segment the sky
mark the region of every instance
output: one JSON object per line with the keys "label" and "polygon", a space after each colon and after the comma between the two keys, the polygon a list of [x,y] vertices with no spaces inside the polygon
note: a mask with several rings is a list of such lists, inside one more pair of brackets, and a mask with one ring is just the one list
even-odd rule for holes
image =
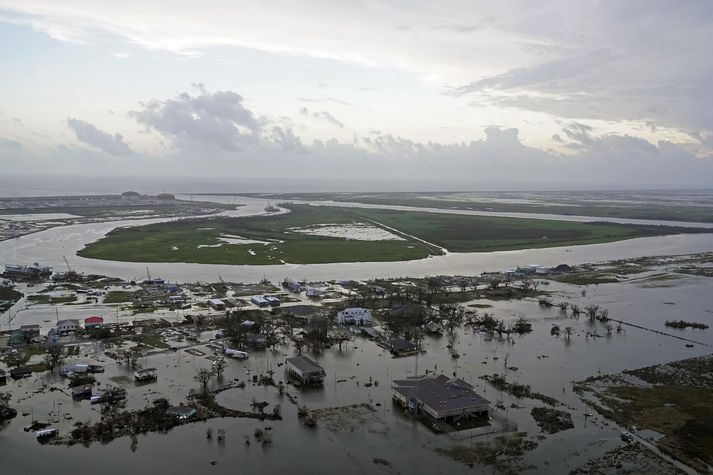
{"label": "sky", "polygon": [[557,186],[710,188],[713,181],[713,2],[706,0],[456,0],[439,2],[415,0],[216,0],[192,1],[0,0],[0,174],[26,174],[266,178],[383,180],[389,178],[477,187],[478,183],[517,182],[526,187],[549,182]]}

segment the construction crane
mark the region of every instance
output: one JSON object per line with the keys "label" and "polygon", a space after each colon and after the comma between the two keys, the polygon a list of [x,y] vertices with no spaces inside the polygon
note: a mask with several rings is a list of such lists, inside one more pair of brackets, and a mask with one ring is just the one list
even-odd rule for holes
{"label": "construction crane", "polygon": [[74,272],[69,263],[65,255],[62,255],[63,259],[70,273],[74,273]]}

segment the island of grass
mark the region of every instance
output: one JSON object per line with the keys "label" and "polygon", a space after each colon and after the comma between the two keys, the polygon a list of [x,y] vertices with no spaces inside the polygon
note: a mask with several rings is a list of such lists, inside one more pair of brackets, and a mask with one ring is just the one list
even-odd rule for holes
{"label": "island of grass", "polygon": [[81,257],[109,260],[139,262],[183,262],[213,264],[259,265],[289,263],[303,264],[349,262],[398,261],[420,259],[449,252],[483,252],[610,242],[639,237],[692,232],[711,232],[707,230],[685,228],[492,217],[289,204],[290,213],[277,215],[234,218],[221,217],[181,220],[136,227],[118,228],[78,252]]}

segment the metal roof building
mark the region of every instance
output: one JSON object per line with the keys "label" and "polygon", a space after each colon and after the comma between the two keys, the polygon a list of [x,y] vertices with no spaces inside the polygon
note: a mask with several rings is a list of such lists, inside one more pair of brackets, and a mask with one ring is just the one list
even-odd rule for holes
{"label": "metal roof building", "polygon": [[485,399],[474,392],[472,385],[458,378],[449,378],[442,374],[437,376],[433,375],[419,376],[406,379],[393,381],[392,390],[393,397],[410,410],[418,414],[429,416],[434,419],[448,419],[459,420],[466,417],[485,414],[489,411],[490,403]]}

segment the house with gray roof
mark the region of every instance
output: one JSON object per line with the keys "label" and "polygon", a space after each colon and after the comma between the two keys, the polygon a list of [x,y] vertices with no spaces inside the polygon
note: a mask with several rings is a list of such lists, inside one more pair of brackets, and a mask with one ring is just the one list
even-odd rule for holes
{"label": "house with gray roof", "polygon": [[458,378],[450,378],[442,374],[411,377],[403,380],[393,380],[392,391],[393,398],[411,412],[421,417],[432,420],[439,420],[447,422],[456,422],[473,417],[487,416],[491,403],[474,392],[472,385]]}
{"label": "house with gray roof", "polygon": [[325,370],[316,362],[307,356],[299,356],[295,357],[289,358],[285,361],[285,370],[286,376],[290,377],[302,384],[322,384],[326,374]]}

